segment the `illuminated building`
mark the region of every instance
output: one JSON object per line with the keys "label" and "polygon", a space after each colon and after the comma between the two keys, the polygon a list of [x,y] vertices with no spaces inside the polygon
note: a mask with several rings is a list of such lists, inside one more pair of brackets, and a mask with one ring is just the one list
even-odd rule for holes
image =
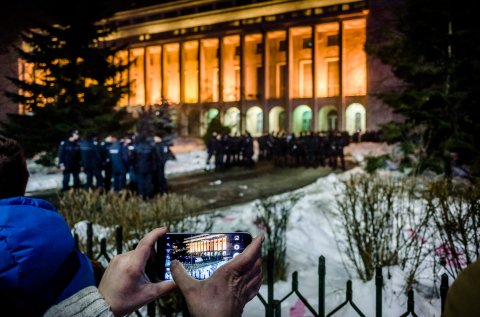
{"label": "illuminated building", "polygon": [[389,73],[367,56],[364,48],[370,36],[369,25],[376,19],[372,14],[372,4],[389,2],[386,0],[358,1],[354,0],[179,0],[117,13],[103,23],[113,24],[118,30],[107,40],[127,44],[128,49],[119,54],[118,61],[131,61],[131,66],[122,78],[130,83],[130,93],[121,100],[120,105],[135,109],[168,101],[175,110],[175,121],[180,135],[203,135],[211,119],[219,115],[224,125],[230,126],[232,133],[250,133],[255,137],[267,132],[284,131],[298,133],[308,131],[346,130],[351,133],[358,129],[362,131],[378,129],[380,124],[392,120],[391,111],[371,94],[376,80]]}

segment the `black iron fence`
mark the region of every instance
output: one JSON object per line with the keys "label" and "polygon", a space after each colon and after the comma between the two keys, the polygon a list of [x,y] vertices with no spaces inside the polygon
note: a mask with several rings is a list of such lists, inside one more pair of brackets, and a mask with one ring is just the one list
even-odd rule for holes
{"label": "black iron fence", "polygon": [[[325,310],[325,283],[326,271],[325,256],[320,256],[318,262],[318,297],[317,310],[311,305],[299,290],[298,271],[292,272],[292,279],[291,290],[279,300],[275,299],[273,273],[274,271],[274,263],[273,252],[271,249],[267,255],[267,272],[265,272],[267,277],[267,299],[259,293],[257,296],[265,308],[265,317],[281,317],[281,304],[291,296],[296,295],[314,317],[328,317],[333,316],[343,308],[349,304],[359,317],[367,317],[358,307],[353,300],[353,292],[351,279],[346,282],[346,286],[345,301],[344,301],[328,313]],[[103,257],[108,263],[111,259],[107,249],[107,243],[105,238],[101,239],[99,253],[94,256],[93,245],[93,227],[91,223],[87,223],[87,228],[86,253],[89,258],[99,260]],[[375,317],[383,317],[382,302],[384,280],[381,267],[377,267],[375,277]],[[449,287],[448,275],[445,272],[441,277],[440,291],[441,305],[439,309],[443,315],[445,302]],[[401,317],[412,316],[417,317],[415,310],[414,292],[412,289],[407,292],[407,303],[406,312],[399,316]],[[123,251],[123,234],[121,226],[117,226],[115,229],[116,253],[120,255]],[[153,317],[158,316],[155,302],[147,306],[147,317]],[[185,305],[182,309],[184,317],[188,317],[189,313]],[[78,235],[75,235],[75,240],[78,248]],[[141,313],[137,310],[136,315],[142,317]]]}

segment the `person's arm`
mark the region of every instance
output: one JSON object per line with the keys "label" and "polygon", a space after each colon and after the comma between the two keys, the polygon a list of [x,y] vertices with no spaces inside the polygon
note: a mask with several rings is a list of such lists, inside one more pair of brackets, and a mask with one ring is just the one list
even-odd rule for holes
{"label": "person's arm", "polygon": [[145,266],[154,245],[158,239],[166,233],[166,228],[157,228],[146,235],[138,244],[135,250],[115,256],[108,266],[103,276],[99,286],[99,291],[105,299],[115,316],[123,316],[134,311],[139,308],[161,296],[169,293],[177,287],[173,281],[164,281],[157,283],[152,283],[145,273]]}
{"label": "person's arm", "polygon": [[64,317],[68,316],[87,317],[115,317],[108,304],[101,295],[96,287],[90,286],[79,291],[70,297],[51,307],[42,317]]}
{"label": "person's arm", "polygon": [[147,234],[138,244],[136,249],[116,256],[112,260],[108,266],[102,278],[98,289],[94,287],[88,287],[83,289],[56,305],[51,307],[43,317],[65,317],[69,316],[86,317],[117,317],[124,316],[130,313],[163,295],[167,294],[177,287],[173,281],[165,281],[157,283],[151,283],[145,273],[145,267],[151,251],[155,243],[160,237],[166,233],[166,228],[158,228]]}
{"label": "person's arm", "polygon": [[186,300],[191,315],[195,317],[234,317],[241,316],[244,306],[257,294],[262,282],[261,245],[264,239],[263,236],[258,236],[252,242],[244,251],[229,262],[221,266],[210,278],[200,281],[190,277],[181,263],[177,261],[172,261],[171,268],[172,275],[176,283]]}

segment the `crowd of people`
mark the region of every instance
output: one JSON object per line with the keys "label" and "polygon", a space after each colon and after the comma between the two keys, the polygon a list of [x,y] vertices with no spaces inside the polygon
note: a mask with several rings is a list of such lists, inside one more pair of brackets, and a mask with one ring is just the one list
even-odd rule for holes
{"label": "crowd of people", "polygon": [[[332,131],[328,132],[319,132],[301,133],[298,137],[293,133],[267,133],[257,138],[258,146],[258,161],[264,160],[273,162],[274,165],[280,167],[308,167],[329,166],[334,169],[339,167],[345,171],[344,147],[351,142],[358,142],[363,141],[359,133],[351,136],[346,132]],[[207,152],[206,166],[205,170],[223,171],[234,166],[239,166],[254,167],[254,162],[253,158],[254,154],[253,139],[249,133],[239,136],[223,135],[215,132],[209,137],[206,148]],[[212,166],[212,157],[214,166]]]}
{"label": "crowd of people", "polygon": [[321,132],[300,133],[298,137],[293,133],[287,134],[283,133],[273,134],[268,133],[258,138],[259,148],[259,160],[271,160],[277,166],[297,167],[301,166],[308,167],[329,166],[334,169],[340,166],[345,171],[344,147],[350,143],[350,135],[346,132],[332,132],[327,133]]}
{"label": "crowd of people", "polygon": [[[111,190],[119,191],[127,188],[127,174],[128,176],[128,189],[135,191],[144,198],[150,198],[157,194],[166,194],[168,190],[168,184],[165,175],[165,164],[172,155],[169,144],[159,136],[148,137],[140,134],[133,137],[118,137],[111,134],[102,141],[97,140],[94,135],[87,135],[81,139],[78,130],[72,130],[67,139],[61,142],[58,149],[58,162],[63,173],[62,190],[68,190],[70,186],[70,181],[73,177],[73,188],[79,188],[83,186],[87,188],[96,188],[102,190]],[[84,173],[86,182],[82,185],[79,177],[80,173]]]}
{"label": "crowd of people", "polygon": [[[136,135],[132,137],[119,137],[111,135],[100,141],[93,135],[86,135],[81,139],[79,131],[75,130],[59,145],[58,154],[59,165],[63,172],[62,190],[68,190],[73,177],[73,188],[84,187],[119,191],[127,188],[147,199],[155,195],[168,193],[169,188],[165,173],[165,165],[167,160],[174,157],[169,144],[159,136]],[[258,160],[270,161],[277,167],[310,167],[329,166],[333,169],[345,169],[344,147],[351,142],[378,141],[379,137],[378,133],[363,133],[357,132],[350,136],[347,132],[331,131],[329,132],[302,132],[297,136],[293,133],[266,133],[255,140],[258,144]],[[208,139],[206,145],[207,156],[205,170],[214,170],[220,173],[234,166],[254,167],[254,138],[248,133],[240,135],[230,135],[213,132]],[[85,184],[81,184],[79,173],[85,174]]]}
{"label": "crowd of people", "polygon": [[[206,144],[207,157],[205,170],[223,171],[234,166],[254,167],[254,162],[253,158],[254,154],[254,141],[252,137],[249,133],[239,136],[235,135],[231,136],[227,134],[221,134],[213,131]],[[213,167],[211,162],[212,158],[214,158]]]}

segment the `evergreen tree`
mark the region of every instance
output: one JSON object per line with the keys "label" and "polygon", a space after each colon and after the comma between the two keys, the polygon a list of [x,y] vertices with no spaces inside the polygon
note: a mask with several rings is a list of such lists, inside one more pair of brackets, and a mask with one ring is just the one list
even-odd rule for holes
{"label": "evergreen tree", "polygon": [[229,134],[231,130],[231,128],[222,124],[219,115],[216,115],[210,122],[207,128],[207,130],[203,138],[204,143],[207,144],[208,140],[212,134],[214,132],[215,132],[222,135]]}
{"label": "evergreen tree", "polygon": [[418,139],[418,144],[423,151],[416,152],[421,156],[419,171],[423,169],[448,166],[449,153],[459,154],[460,164],[471,165],[478,174],[480,170],[480,125],[478,119],[480,112],[480,91],[477,86],[480,79],[480,33],[476,24],[476,12],[470,8],[469,1],[461,0],[454,3],[450,0],[404,0],[403,10],[397,13],[397,22],[384,41],[370,44],[366,50],[386,64],[390,65],[394,74],[401,81],[401,85],[393,90],[378,95],[397,112],[405,117],[403,128],[397,130],[399,136],[406,131],[412,131],[409,136]]}
{"label": "evergreen tree", "polygon": [[137,133],[148,137],[159,136],[164,140],[168,142],[173,139],[175,135],[175,131],[173,122],[172,117],[172,109],[167,102],[162,102],[161,104],[157,104],[144,108],[139,112],[139,116],[136,128]]}
{"label": "evergreen tree", "polygon": [[2,125],[3,133],[13,136],[23,144],[28,156],[40,151],[55,152],[59,142],[66,137],[70,130],[77,129],[86,134],[103,135],[114,132],[123,132],[131,128],[134,122],[125,109],[116,109],[119,100],[128,90],[128,85],[117,81],[118,75],[129,66],[115,63],[114,56],[122,47],[115,47],[104,40],[114,30],[107,26],[96,23],[108,14],[108,1],[98,1],[88,0],[77,3],[68,3],[69,9],[59,3],[46,10],[51,14],[50,23],[39,23],[36,27],[23,32],[21,36],[23,44],[17,51],[21,59],[26,63],[33,66],[34,78],[9,79],[19,88],[19,93],[6,93],[11,100],[26,107],[27,115],[11,114],[8,122]]}

